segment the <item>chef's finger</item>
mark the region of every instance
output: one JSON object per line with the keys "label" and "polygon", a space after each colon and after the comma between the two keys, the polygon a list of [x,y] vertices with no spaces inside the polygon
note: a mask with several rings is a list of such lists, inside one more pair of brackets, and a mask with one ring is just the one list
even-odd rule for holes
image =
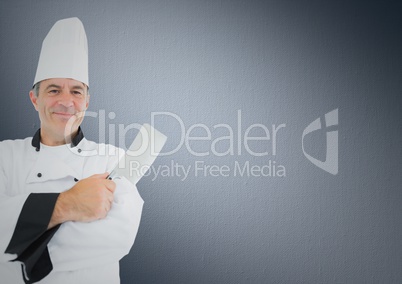
{"label": "chef's finger", "polygon": [[106,173],[99,174],[95,174],[89,177],[90,178],[106,179],[109,174],[110,173],[104,172]]}
{"label": "chef's finger", "polygon": [[105,183],[106,188],[112,193],[114,193],[116,188],[116,185],[114,181],[112,180],[110,180],[106,179],[104,185]]}

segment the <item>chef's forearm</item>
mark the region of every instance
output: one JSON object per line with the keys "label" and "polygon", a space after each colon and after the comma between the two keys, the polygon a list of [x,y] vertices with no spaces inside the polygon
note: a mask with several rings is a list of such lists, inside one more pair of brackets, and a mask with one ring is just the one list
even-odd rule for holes
{"label": "chef's forearm", "polygon": [[115,184],[113,181],[106,179],[108,173],[101,174],[96,174],[84,179],[83,179],[70,189],[64,192],[60,193],[55,204],[52,216],[48,224],[48,229],[49,229],[59,224],[69,221],[90,222],[105,218],[110,210],[114,196]]}
{"label": "chef's forearm", "polygon": [[51,229],[57,225],[71,220],[70,214],[71,210],[71,209],[67,200],[66,199],[65,193],[60,193],[55,204],[53,212],[47,228],[47,229]]}

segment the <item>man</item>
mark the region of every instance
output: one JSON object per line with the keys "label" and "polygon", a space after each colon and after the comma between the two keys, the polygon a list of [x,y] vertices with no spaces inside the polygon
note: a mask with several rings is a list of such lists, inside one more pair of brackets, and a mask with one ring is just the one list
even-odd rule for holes
{"label": "man", "polygon": [[59,21],[53,26],[43,43],[33,88],[29,94],[30,99],[39,116],[41,126],[34,136],[21,140],[9,140],[0,142],[0,246],[2,252],[0,264],[0,283],[109,283],[119,283],[119,260],[128,253],[134,241],[139,225],[143,202],[134,185],[124,178],[112,180],[108,179],[108,174],[118,162],[121,151],[110,145],[99,144],[86,140],[80,127],[86,110],[89,104],[89,97],[87,40],[82,23],[76,17]]}

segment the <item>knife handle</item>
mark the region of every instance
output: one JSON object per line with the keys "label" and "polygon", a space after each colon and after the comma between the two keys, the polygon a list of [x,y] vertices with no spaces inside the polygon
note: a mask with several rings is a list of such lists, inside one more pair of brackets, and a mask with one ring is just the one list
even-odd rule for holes
{"label": "knife handle", "polygon": [[106,178],[106,179],[110,179],[111,180],[117,177],[117,175],[114,169]]}

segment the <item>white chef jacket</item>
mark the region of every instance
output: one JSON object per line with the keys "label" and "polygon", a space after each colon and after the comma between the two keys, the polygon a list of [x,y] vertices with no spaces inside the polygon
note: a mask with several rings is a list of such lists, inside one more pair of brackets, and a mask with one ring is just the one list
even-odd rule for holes
{"label": "white chef jacket", "polygon": [[46,231],[58,194],[73,187],[76,182],[92,175],[111,171],[118,161],[123,152],[111,145],[99,144],[86,140],[80,131],[73,143],[60,146],[58,149],[39,145],[40,135],[39,129],[34,137],[21,140],[7,140],[0,143],[0,283],[11,284],[24,283],[23,275],[28,276],[25,265],[21,265],[25,260],[11,261],[17,257],[32,259],[40,265],[50,262],[52,267],[50,273],[37,283],[50,284],[90,283],[107,284],[120,283],[119,274],[119,260],[128,253],[134,242],[138,229],[142,211],[143,201],[134,185],[124,178],[115,179],[116,187],[113,204],[106,218],[88,223],[80,222],[66,222],[50,230]]}

